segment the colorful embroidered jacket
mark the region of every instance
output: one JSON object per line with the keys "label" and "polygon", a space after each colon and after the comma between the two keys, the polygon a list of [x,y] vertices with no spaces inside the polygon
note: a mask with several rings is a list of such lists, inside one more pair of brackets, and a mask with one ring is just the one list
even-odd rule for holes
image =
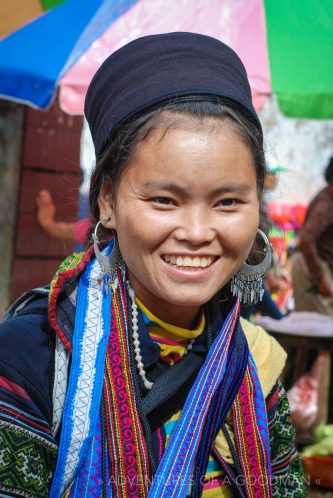
{"label": "colorful embroidered jacket", "polygon": [[[54,282],[53,289],[57,289],[48,305],[48,289],[41,289],[24,296],[8,314],[9,318],[0,325],[0,496],[48,497],[56,464],[62,413],[70,364],[70,354],[75,314],[76,278],[77,268],[73,267]],[[156,468],[166,437],[164,425],[183,405],[198,370],[216,333],[224,319],[219,303],[219,295],[206,306],[205,312],[207,325],[204,334],[194,343],[191,360],[184,369],[171,367],[160,361],[159,349],[151,339],[141,317],[139,321],[139,331],[145,369],[151,378],[161,386],[154,399],[142,404],[144,411],[142,415],[148,423],[149,439],[149,455],[152,467]],[[266,398],[272,464],[274,497],[305,498],[307,494],[302,468],[294,446],[294,430],[290,422],[289,407],[285,392],[276,377],[280,366],[274,366],[275,342],[261,330],[243,321],[242,326],[258,369],[259,378]],[[237,467],[237,456],[233,439],[232,420],[227,418],[223,428],[218,434],[213,450],[225,473],[221,494],[212,496],[246,496]],[[49,305],[51,309],[52,328],[48,319]],[[168,383],[162,381],[168,370]]]}

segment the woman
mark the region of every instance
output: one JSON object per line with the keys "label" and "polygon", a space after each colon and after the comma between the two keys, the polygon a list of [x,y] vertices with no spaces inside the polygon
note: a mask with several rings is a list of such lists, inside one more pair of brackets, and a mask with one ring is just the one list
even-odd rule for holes
{"label": "woman", "polygon": [[[92,80],[86,98],[85,113],[91,129],[97,160],[91,184],[91,209],[96,221],[93,246],[84,254],[74,254],[63,263],[51,284],[48,303],[42,292],[27,295],[10,311],[1,331],[2,357],[2,434],[6,450],[0,465],[1,487],[6,496],[115,496],[119,497],[202,496],[273,496],[306,497],[301,466],[294,447],[294,432],[290,424],[287,399],[278,379],[286,358],[283,350],[265,332],[239,319],[239,299],[250,303],[261,294],[260,278],[267,271],[270,254],[268,245],[262,263],[252,266],[245,263],[256,238],[259,219],[259,204],[265,173],[262,131],[253,107],[246,72],[237,55],[226,45],[210,37],[188,33],[172,33],[141,38],[123,47],[107,59]],[[100,244],[99,239],[108,240],[112,232],[114,241]]]}

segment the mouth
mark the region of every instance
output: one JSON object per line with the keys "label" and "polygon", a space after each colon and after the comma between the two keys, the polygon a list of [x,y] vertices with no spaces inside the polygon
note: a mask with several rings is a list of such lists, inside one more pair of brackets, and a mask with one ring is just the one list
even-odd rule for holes
{"label": "mouth", "polygon": [[218,258],[215,256],[206,255],[204,256],[194,256],[182,255],[184,256],[176,255],[163,255],[162,258],[166,263],[172,266],[176,267],[180,269],[192,271],[199,271],[207,268],[211,266]]}

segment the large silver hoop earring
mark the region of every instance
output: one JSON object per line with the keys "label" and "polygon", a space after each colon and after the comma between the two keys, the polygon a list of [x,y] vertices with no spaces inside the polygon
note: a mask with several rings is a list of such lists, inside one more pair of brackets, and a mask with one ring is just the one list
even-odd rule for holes
{"label": "large silver hoop earring", "polygon": [[231,293],[238,298],[242,304],[251,305],[255,304],[260,300],[262,300],[264,292],[262,281],[263,277],[267,274],[271,266],[273,249],[266,235],[262,230],[258,229],[257,233],[263,238],[265,245],[263,250],[264,254],[263,260],[258,264],[254,265],[250,265],[244,261],[237,273],[231,278]]}
{"label": "large silver hoop earring", "polygon": [[108,221],[109,220],[100,220],[96,225],[92,236],[94,243],[94,252],[97,260],[103,272],[108,275],[113,279],[115,278],[116,274],[116,270],[122,259],[117,240],[116,234],[114,230],[112,230],[113,236],[113,247],[110,255],[105,255],[100,251],[99,246],[98,229],[100,225]]}

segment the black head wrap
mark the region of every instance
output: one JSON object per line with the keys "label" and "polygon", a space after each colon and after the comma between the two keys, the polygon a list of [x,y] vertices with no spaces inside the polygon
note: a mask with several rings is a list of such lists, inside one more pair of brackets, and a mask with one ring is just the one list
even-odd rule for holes
{"label": "black head wrap", "polygon": [[158,104],[164,105],[170,98],[194,95],[215,95],[231,101],[242,108],[251,118],[261,131],[260,121],[252,104],[251,92],[245,68],[237,54],[225,44],[209,36],[184,32],[174,32],[165,34],[146,36],[133,41],[118,50],[106,59],[94,76],[88,89],[85,102],[85,114],[89,124],[97,158],[101,155],[109,138],[120,124],[142,111]]}

